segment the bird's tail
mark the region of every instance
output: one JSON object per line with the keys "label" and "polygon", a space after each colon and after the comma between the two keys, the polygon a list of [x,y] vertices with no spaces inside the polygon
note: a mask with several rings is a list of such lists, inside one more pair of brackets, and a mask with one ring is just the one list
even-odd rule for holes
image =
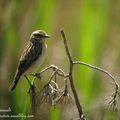
{"label": "bird's tail", "polygon": [[15,76],[14,80],[11,85],[9,89],[11,91],[13,91],[15,89],[18,82],[21,76],[20,72],[17,72]]}

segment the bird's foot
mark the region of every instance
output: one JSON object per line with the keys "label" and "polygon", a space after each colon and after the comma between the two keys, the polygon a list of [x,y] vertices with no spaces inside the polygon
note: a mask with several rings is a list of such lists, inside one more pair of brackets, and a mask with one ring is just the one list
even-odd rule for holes
{"label": "bird's foot", "polygon": [[41,74],[39,73],[35,73],[34,76],[41,79]]}

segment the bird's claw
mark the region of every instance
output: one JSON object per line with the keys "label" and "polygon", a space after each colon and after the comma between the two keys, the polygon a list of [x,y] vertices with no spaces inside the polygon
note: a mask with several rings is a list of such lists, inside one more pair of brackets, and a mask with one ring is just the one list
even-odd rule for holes
{"label": "bird's claw", "polygon": [[36,77],[41,79],[41,74],[40,73],[36,73],[35,76]]}

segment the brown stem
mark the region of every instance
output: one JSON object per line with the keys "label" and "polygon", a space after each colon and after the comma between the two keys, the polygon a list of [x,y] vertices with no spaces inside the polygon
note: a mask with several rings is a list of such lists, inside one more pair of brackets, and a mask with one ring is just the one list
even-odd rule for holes
{"label": "brown stem", "polygon": [[71,64],[72,62],[73,64],[73,61],[70,53],[69,50],[67,43],[67,42],[64,31],[62,29],[61,32],[64,42],[64,44],[68,58]]}
{"label": "brown stem", "polygon": [[79,100],[75,87],[73,80],[73,74],[72,76],[73,70],[73,64],[74,66],[73,61],[71,55],[69,51],[69,49],[67,45],[67,42],[64,31],[62,30],[61,29],[61,34],[63,38],[64,42],[65,50],[66,48],[66,53],[68,57],[70,63],[69,70],[69,78],[71,87],[75,100],[79,115],[80,119],[82,120],[86,120],[85,116],[83,114],[82,110],[82,106],[80,104]]}
{"label": "brown stem", "polygon": [[92,65],[81,61],[74,61],[73,64],[78,64],[83,65],[88,67],[99,71],[109,76],[113,81],[118,88],[119,86],[112,74],[107,71],[103,69]]}

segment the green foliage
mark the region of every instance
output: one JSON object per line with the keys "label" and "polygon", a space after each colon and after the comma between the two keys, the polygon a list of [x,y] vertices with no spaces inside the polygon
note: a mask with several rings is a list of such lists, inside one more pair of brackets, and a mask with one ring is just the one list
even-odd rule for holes
{"label": "green foliage", "polygon": [[50,120],[60,120],[60,116],[59,113],[60,115],[60,110],[56,108],[51,108]]}

